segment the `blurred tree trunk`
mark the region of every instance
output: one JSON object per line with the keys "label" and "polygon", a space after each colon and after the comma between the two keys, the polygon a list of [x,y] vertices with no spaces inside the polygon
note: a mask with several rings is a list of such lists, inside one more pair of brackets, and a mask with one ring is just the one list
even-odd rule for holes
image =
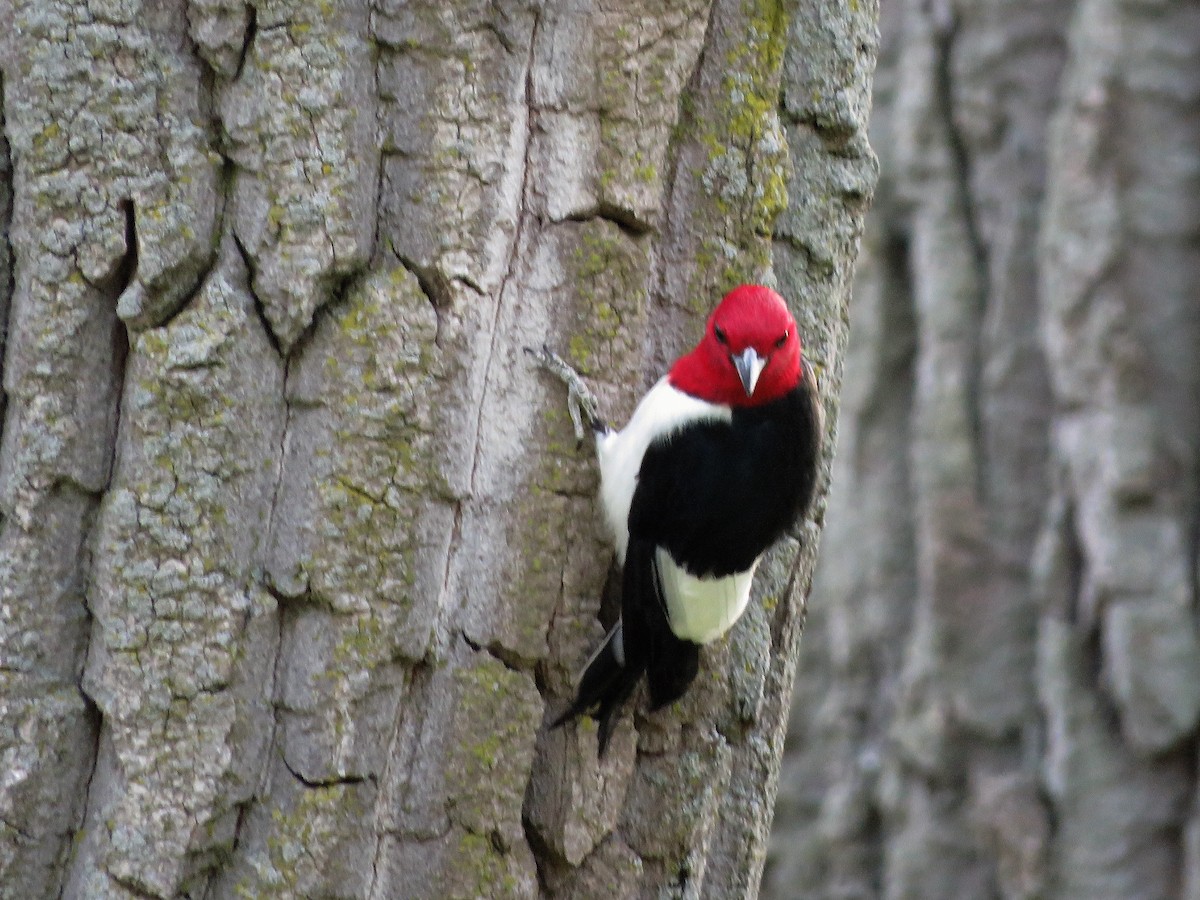
{"label": "blurred tree trunk", "polygon": [[1200,672],[1197,614],[1200,419],[1200,7],[1189,2],[916,0],[886,5],[871,137],[881,151],[881,182],[857,283],[839,452],[792,722],[767,892],[771,897],[906,898],[1077,898],[1081,900],[1200,897],[1200,824],[1196,781]]}
{"label": "blurred tree trunk", "polygon": [[0,160],[0,311],[7,320],[0,476],[0,893],[5,897],[214,897],[753,896],[761,876],[806,587],[820,528],[812,522],[763,567],[759,604],[729,640],[706,654],[700,684],[678,708],[623,724],[604,763],[596,762],[594,727],[542,730],[569,695],[573,674],[603,633],[596,616],[611,555],[594,514],[591,449],[575,450],[560,388],[532,369],[520,348],[545,341],[571,355],[619,420],[672,356],[687,346],[720,293],[741,280],[771,279],[792,299],[835,412],[851,267],[876,171],[865,130],[878,4],[739,0],[619,3],[165,0],[4,0],[0,5],[3,120]]}

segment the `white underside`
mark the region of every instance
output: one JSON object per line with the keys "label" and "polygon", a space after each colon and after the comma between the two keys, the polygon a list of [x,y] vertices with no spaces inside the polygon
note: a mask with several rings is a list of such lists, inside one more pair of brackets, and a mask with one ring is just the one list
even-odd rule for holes
{"label": "white underside", "polygon": [[[601,501],[620,561],[624,565],[627,550],[629,512],[644,454],[652,442],[690,424],[701,421],[731,421],[732,413],[729,407],[709,403],[676,390],[664,377],[647,393],[624,429],[604,433],[597,438],[597,452],[601,475]],[[678,637],[703,644],[711,642],[725,633],[740,616],[748,603],[755,565],[746,571],[722,578],[702,578],[694,576],[676,564],[666,549],[658,548],[656,563],[672,630]]]}
{"label": "white underside", "polygon": [[748,603],[757,560],[749,570],[724,577],[696,577],[677,565],[665,549],[657,548],[656,561],[672,631],[678,637],[701,644],[706,644],[722,636],[740,617]]}

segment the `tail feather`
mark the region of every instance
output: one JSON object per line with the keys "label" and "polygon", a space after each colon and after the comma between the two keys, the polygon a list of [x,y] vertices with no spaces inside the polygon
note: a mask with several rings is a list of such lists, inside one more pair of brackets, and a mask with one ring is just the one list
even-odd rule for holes
{"label": "tail feather", "polygon": [[618,714],[636,687],[641,673],[630,675],[628,671],[623,671],[622,677],[613,686],[612,690],[601,703],[597,715],[599,723],[598,738],[598,756],[603,758],[612,734],[615,728]]}
{"label": "tail feather", "polygon": [[599,748],[603,756],[614,727],[619,711],[634,691],[643,674],[648,672],[651,708],[656,710],[671,703],[684,693],[698,672],[699,645],[676,636],[671,629],[655,559],[656,546],[650,541],[632,535],[628,544],[622,579],[622,607],[621,618],[585,667],[577,682],[575,698],[567,710],[551,724],[554,729],[594,709],[599,722]]}
{"label": "tail feather", "polygon": [[651,711],[656,711],[681,698],[698,674],[700,646],[690,641],[680,639],[666,631],[654,648],[648,664],[647,671]]}
{"label": "tail feather", "polygon": [[615,725],[615,717],[635,688],[642,673],[642,668],[627,666],[623,643],[622,626],[618,621],[581,673],[577,682],[575,698],[567,710],[555,719],[550,727],[554,729],[594,709],[599,723],[599,754],[603,756]]}

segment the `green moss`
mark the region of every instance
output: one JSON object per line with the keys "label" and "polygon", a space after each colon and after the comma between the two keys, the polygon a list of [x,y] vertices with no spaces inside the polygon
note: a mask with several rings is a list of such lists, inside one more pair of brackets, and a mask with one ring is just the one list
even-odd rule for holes
{"label": "green moss", "polygon": [[500,739],[498,735],[494,735],[469,748],[471,753],[482,767],[489,770],[495,769],[500,748]]}
{"label": "green moss", "polygon": [[621,323],[620,318],[613,306],[607,302],[602,301],[595,307],[596,315],[600,328],[607,331],[606,336],[610,338],[615,337],[618,329]]}
{"label": "green moss", "polygon": [[788,24],[786,8],[776,0],[745,0],[742,7],[745,23],[739,39],[725,50],[724,74],[718,87],[702,92],[686,92],[681,100],[680,123],[674,141],[694,141],[705,150],[705,164],[692,174],[703,186],[710,214],[698,213],[696,218],[704,223],[707,236],[696,255],[689,299],[696,298],[700,315],[711,305],[713,297],[741,282],[759,279],[770,266],[770,238],[775,220],[787,205],[787,175],[789,168],[785,138],[777,114],[781,74]]}
{"label": "green moss", "polygon": [[571,360],[577,368],[584,372],[590,372],[592,368],[593,357],[591,348],[593,344],[581,334],[573,334],[569,341],[569,353]]}
{"label": "green moss", "polygon": [[532,737],[540,717],[540,703],[530,679],[509,670],[496,659],[486,658],[454,672],[458,705],[455,717],[455,747],[446,763],[447,795],[452,819],[472,832],[483,833],[508,824],[514,828],[519,821],[528,761],[532,753]]}
{"label": "green moss", "polygon": [[516,897],[519,885],[505,856],[499,852],[489,837],[467,831],[460,836],[452,864],[450,896],[454,900],[471,900],[482,897]]}
{"label": "green moss", "polygon": [[343,666],[351,666],[357,669],[376,661],[387,658],[391,650],[384,624],[380,617],[369,614],[354,616],[352,627],[345,630],[333,648],[333,660]]}
{"label": "green moss", "polygon": [[749,18],[745,41],[727,52],[727,71],[723,85],[729,102],[729,135],[739,142],[747,142],[758,138],[762,133],[762,124],[767,117],[773,115],[778,102],[779,78],[783,60],[788,23],[783,4],[772,0],[747,0],[743,7]]}
{"label": "green moss", "polygon": [[587,316],[583,329],[572,334],[569,345],[571,360],[584,375],[592,374],[599,355],[611,356],[613,343],[623,332],[623,322],[628,315],[639,316],[643,313],[648,265],[642,248],[632,243],[614,226],[608,223],[590,223],[582,229],[579,242],[571,255],[571,273]]}
{"label": "green moss", "polygon": [[421,493],[448,491],[429,437],[420,398],[432,375],[426,345],[431,344],[436,325],[413,275],[398,267],[373,273],[353,285],[332,321],[331,345],[323,361],[325,386],[323,399],[335,416],[333,434],[338,453],[315,455],[326,462],[316,488],[321,510],[320,527],[337,536],[311,564],[313,585],[366,598],[376,619],[342,649],[349,659],[357,652],[363,660],[378,660],[391,652],[389,635],[378,632],[410,607],[410,598],[380,593],[384,582],[415,583],[413,521]]}
{"label": "green moss", "polygon": [[317,868],[319,861],[332,859],[337,852],[336,844],[340,838],[353,833],[353,828],[347,829],[347,823],[359,821],[367,812],[357,792],[340,785],[304,788],[290,810],[274,809],[271,816],[271,830],[266,840],[267,867],[259,867],[259,878],[252,882],[243,881],[234,888],[237,894],[245,897],[276,896],[303,896],[306,882],[320,880],[324,873]]}

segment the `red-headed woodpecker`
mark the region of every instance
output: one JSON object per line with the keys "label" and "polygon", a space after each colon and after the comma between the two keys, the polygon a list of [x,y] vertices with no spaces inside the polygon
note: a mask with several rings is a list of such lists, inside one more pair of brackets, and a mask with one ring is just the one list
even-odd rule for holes
{"label": "red-headed woodpecker", "polygon": [[810,368],[803,362],[797,325],[780,295],[765,286],[743,285],[728,293],[708,319],[704,336],[642,399],[625,428],[614,432],[596,417],[595,402],[577,375],[546,349],[535,356],[570,386],[572,417],[579,426],[581,405],[595,430],[603,507],[622,569],[621,617],[581,673],[573,702],[553,726],[595,709],[600,723],[599,746],[603,754],[619,710],[646,673],[652,710],[679,699],[698,673],[699,647],[723,636],[746,609],[756,566],[764,552],[804,514],[813,495],[824,422]]}

